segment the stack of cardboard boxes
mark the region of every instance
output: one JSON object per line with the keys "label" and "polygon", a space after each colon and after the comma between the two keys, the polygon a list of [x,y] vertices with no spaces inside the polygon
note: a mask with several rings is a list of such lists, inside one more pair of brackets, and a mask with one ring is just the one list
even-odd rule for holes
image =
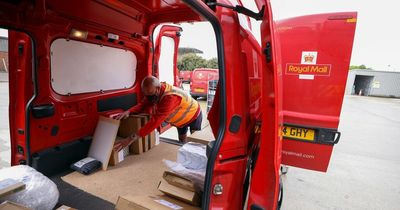
{"label": "stack of cardboard boxes", "polygon": [[151,132],[150,134],[135,141],[131,142],[123,141],[128,137],[135,133],[148,122],[150,118],[149,115],[130,115],[128,118],[121,120],[118,131],[117,137],[114,144],[110,158],[109,165],[113,166],[118,164],[118,163],[123,161],[126,156],[130,154],[141,154],[148,151],[156,145],[156,136],[155,131]]}
{"label": "stack of cardboard boxes", "polygon": [[199,207],[201,203],[201,198],[200,194],[196,190],[194,184],[190,180],[172,172],[165,171],[163,175],[163,179],[159,182],[158,189],[165,195],[151,196],[133,196],[127,195],[123,196],[119,196],[115,209],[118,210],[133,210],[137,209],[154,210],[169,210],[173,209],[188,210],[195,210],[200,209]]}

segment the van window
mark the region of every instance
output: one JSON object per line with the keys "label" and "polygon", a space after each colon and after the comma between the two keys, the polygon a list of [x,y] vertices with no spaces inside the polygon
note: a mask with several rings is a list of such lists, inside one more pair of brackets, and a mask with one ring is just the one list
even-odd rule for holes
{"label": "van window", "polygon": [[174,59],[175,47],[175,43],[174,39],[169,37],[163,36],[161,39],[161,44],[159,62],[158,64],[159,68],[159,77],[160,81],[163,81],[168,83],[169,84],[174,84]]}
{"label": "van window", "polygon": [[137,60],[135,54],[131,51],[72,40],[58,39],[51,44],[51,79],[52,87],[56,93],[63,95],[84,93],[129,88],[135,84]]}

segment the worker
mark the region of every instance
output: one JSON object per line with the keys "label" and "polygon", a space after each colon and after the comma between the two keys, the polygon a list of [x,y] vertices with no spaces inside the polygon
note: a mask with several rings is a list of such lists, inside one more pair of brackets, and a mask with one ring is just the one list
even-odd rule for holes
{"label": "worker", "polygon": [[201,130],[202,116],[200,107],[197,101],[195,100],[188,94],[182,90],[164,82],[160,82],[156,77],[148,76],[142,80],[141,86],[144,96],[145,96],[140,103],[126,111],[121,113],[115,117],[118,120],[126,118],[132,113],[140,113],[153,111],[149,121],[136,133],[129,138],[136,139],[147,135],[158,127],[165,121],[174,126],[177,127],[180,142],[186,142],[187,133],[189,128],[191,133],[198,130]]}

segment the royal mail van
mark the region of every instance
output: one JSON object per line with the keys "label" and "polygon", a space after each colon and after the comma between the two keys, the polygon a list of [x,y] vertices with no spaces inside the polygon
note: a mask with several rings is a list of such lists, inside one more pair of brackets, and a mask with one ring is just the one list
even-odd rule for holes
{"label": "royal mail van", "polygon": [[192,97],[196,99],[199,97],[206,97],[207,95],[209,81],[216,80],[218,80],[218,69],[199,68],[194,70],[193,71],[190,84],[190,93]]}
{"label": "royal mail van", "polygon": [[[274,21],[270,3],[266,0],[255,0],[259,11],[251,11],[240,5],[240,1],[220,0],[152,0],[124,0],[120,1],[104,0],[19,0],[15,1],[0,1],[0,26],[9,30],[9,79],[10,101],[9,112],[12,165],[27,164],[55,181],[60,192],[60,203],[79,209],[112,209],[119,195],[154,196],[160,193],[157,188],[165,167],[161,160],[175,158],[180,145],[161,137],[161,144],[141,156],[136,155],[130,156],[128,161],[110,170],[102,171],[86,176],[69,170],[69,166],[87,155],[100,116],[108,116],[119,113],[135,105],[143,98],[140,82],[147,74],[161,78],[170,75],[167,82],[179,86],[179,73],[176,67],[177,51],[182,30],[176,23],[208,22],[214,31],[218,60],[218,78],[218,85],[212,107],[207,116],[211,135],[214,140],[206,146],[208,159],[200,209],[278,209],[281,202],[282,183],[280,179],[280,168],[281,164],[326,172],[334,146],[339,140],[338,124],[357,19],[357,12],[343,12],[314,15]],[[257,42],[251,28],[250,17],[260,21],[261,43]],[[193,85],[202,70],[194,72],[192,83],[193,90],[206,87]],[[160,28],[158,35],[154,37],[153,33],[156,27]]]}
{"label": "royal mail van", "polygon": [[190,83],[193,71],[180,71],[179,74],[180,79],[182,82],[183,83]]}

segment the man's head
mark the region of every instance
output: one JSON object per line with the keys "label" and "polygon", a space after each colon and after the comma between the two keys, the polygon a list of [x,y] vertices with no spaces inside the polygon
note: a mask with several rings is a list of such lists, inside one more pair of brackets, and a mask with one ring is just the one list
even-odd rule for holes
{"label": "man's head", "polygon": [[144,78],[141,84],[141,87],[144,94],[150,102],[156,103],[158,100],[159,95],[161,87],[161,85],[159,81],[156,77],[152,76],[148,76]]}

